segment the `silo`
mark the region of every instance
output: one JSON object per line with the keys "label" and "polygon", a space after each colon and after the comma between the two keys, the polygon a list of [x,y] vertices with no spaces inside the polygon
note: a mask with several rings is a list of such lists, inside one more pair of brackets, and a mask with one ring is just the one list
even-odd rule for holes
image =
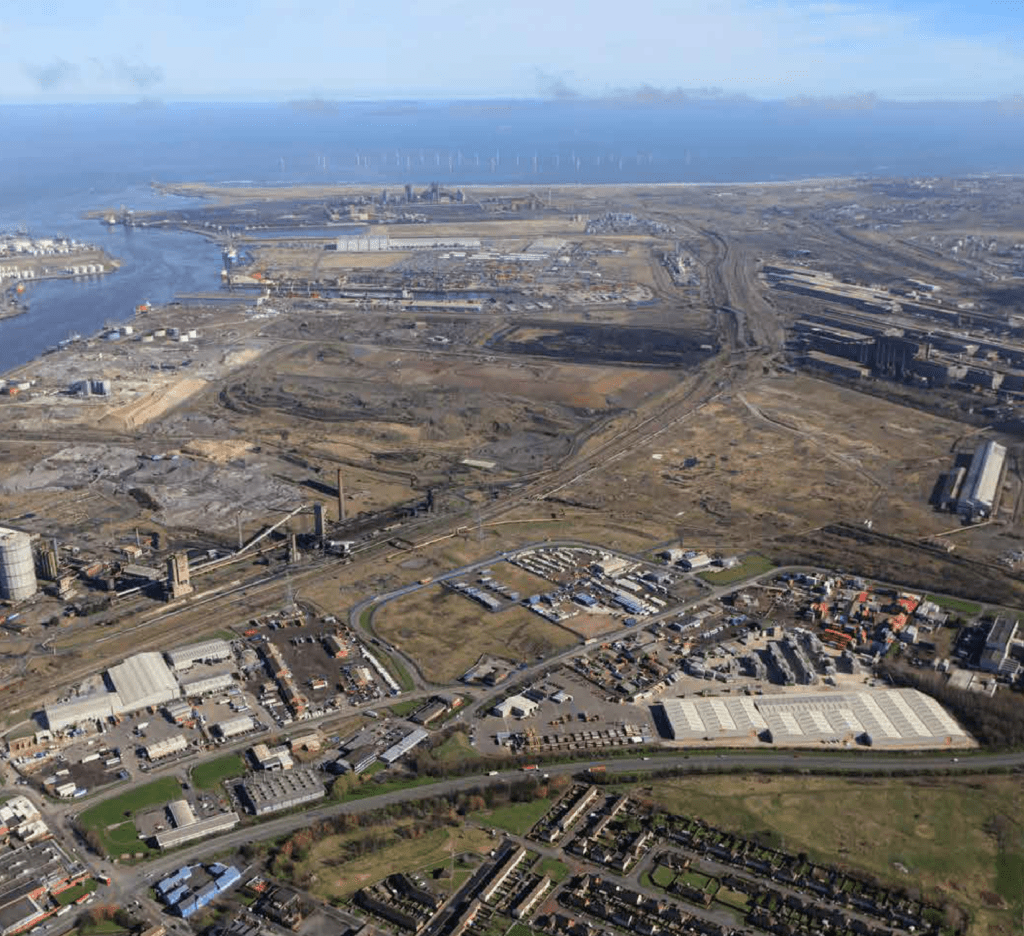
{"label": "silo", "polygon": [[0,597],[15,601],[29,598],[36,594],[37,588],[34,560],[30,536],[22,532],[0,527]]}

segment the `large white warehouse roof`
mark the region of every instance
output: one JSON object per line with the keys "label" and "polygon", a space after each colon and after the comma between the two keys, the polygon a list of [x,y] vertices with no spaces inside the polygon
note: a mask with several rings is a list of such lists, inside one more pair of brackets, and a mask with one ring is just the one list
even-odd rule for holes
{"label": "large white warehouse roof", "polygon": [[663,699],[662,707],[672,738],[680,741],[761,738],[777,745],[858,741],[876,746],[909,747],[939,747],[967,742],[968,735],[934,699],[912,688],[825,693],[796,693],[765,696],[680,699]]}
{"label": "large white warehouse roof", "polygon": [[229,659],[232,655],[231,648],[227,641],[220,639],[214,639],[181,647],[167,652],[166,657],[172,668],[176,670],[188,669],[198,661],[217,661]]}
{"label": "large white warehouse roof", "polygon": [[47,705],[44,710],[48,726],[51,731],[59,731],[66,727],[93,720],[104,720],[114,714],[114,703],[118,701],[116,694],[107,692],[101,692],[87,696],[75,698],[67,702]]}
{"label": "large white warehouse roof", "polygon": [[163,703],[179,696],[180,690],[177,682],[160,654],[155,652],[147,652],[134,655],[108,670],[108,676],[113,687],[120,699],[121,711],[127,712]]}

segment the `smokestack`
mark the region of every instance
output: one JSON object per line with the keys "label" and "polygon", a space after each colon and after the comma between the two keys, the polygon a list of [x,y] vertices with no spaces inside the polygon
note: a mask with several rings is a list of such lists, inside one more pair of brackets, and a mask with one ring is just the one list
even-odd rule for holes
{"label": "smokestack", "polygon": [[344,499],[344,491],[342,471],[339,467],[337,471],[338,503],[338,510],[339,522],[344,522],[346,519]]}

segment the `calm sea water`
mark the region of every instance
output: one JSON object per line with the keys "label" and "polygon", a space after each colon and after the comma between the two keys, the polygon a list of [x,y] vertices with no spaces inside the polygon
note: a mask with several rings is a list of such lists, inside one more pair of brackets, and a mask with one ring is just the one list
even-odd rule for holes
{"label": "calm sea water", "polygon": [[438,181],[444,185],[774,181],[833,176],[928,176],[1024,172],[1024,115],[989,106],[881,106],[860,112],[750,102],[649,106],[587,102],[459,102],[269,105],[0,106],[0,231],[24,225],[38,235],[61,233],[100,244],[125,263],[118,273],[89,281],[41,283],[29,287],[30,314],[0,322],[0,371],[25,362],[73,331],[90,334],[108,321],[125,320],[140,301],[166,302],[179,293],[218,289],[221,262],[217,248],[194,236],[170,232],[113,230],[79,219],[82,211],[124,205],[137,209],[187,203],[152,193],[150,182],[189,180],[238,183],[365,183],[394,187]]}

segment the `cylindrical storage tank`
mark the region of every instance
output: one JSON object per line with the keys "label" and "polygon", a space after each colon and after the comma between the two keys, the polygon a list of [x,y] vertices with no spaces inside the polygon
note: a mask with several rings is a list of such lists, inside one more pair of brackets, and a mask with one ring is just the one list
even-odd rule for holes
{"label": "cylindrical storage tank", "polygon": [[16,384],[17,389],[20,391],[28,391],[31,387],[31,383],[27,381],[21,381]]}
{"label": "cylindrical storage tank", "polygon": [[165,329],[159,329],[154,331],[154,337],[165,337],[167,333]]}
{"label": "cylindrical storage tank", "polygon": [[153,335],[145,335],[141,337],[142,343],[151,343],[155,340]]}
{"label": "cylindrical storage tank", "polygon": [[106,339],[112,341],[120,339],[121,335],[119,331],[112,331],[106,334]]}
{"label": "cylindrical storage tank", "polygon": [[125,325],[122,330],[125,335],[132,335],[134,331],[133,326],[129,325]]}
{"label": "cylindrical storage tank", "polygon": [[189,336],[186,334],[181,334],[178,338],[179,343],[189,343]]}
{"label": "cylindrical storage tank", "polygon": [[194,339],[198,337],[198,333],[197,329],[188,329],[188,336],[190,339]]}
{"label": "cylindrical storage tank", "polygon": [[34,559],[29,535],[22,532],[0,527],[0,597],[14,601],[28,599],[37,593]]}

